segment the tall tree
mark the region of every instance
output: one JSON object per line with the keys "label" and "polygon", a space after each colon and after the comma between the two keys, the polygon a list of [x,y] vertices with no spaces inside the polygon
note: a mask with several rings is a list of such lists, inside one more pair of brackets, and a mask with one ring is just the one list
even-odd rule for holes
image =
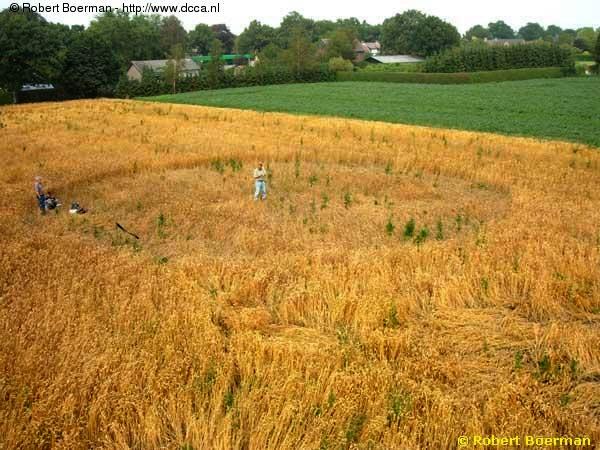
{"label": "tall tree", "polygon": [[292,36],[287,49],[284,51],[282,56],[283,60],[289,69],[296,74],[312,69],[316,64],[316,50],[314,45],[310,41],[301,28],[299,28],[293,31]]}
{"label": "tall tree", "polygon": [[181,73],[184,67],[184,61],[185,55],[183,47],[181,44],[176,44],[171,50],[169,54],[169,59],[165,71],[164,76],[167,83],[171,84],[172,88],[172,92],[175,94],[177,91],[177,83],[181,75]]}
{"label": "tall tree", "polygon": [[23,84],[30,83],[52,83],[57,80],[61,71],[65,47],[61,39],[61,31],[48,23],[40,15],[33,13],[11,12],[7,9],[0,13],[0,88],[12,93],[14,102],[17,102],[17,96]]}
{"label": "tall tree", "polygon": [[545,30],[541,25],[537,23],[533,23],[529,22],[524,26],[520,28],[518,33],[520,37],[527,41],[532,41],[544,38]]}
{"label": "tall tree", "polygon": [[[334,32],[340,29],[348,31],[351,30],[358,40],[370,42],[379,40],[380,34],[380,25],[371,25],[364,21],[360,22],[356,17],[349,17],[351,18],[338,19],[334,22],[329,20],[320,20],[314,22],[313,35],[313,41],[316,41],[322,38],[330,37]],[[311,24],[303,23],[309,26]]]}
{"label": "tall tree", "polygon": [[96,17],[90,24],[88,31],[107,41],[110,46],[121,71],[127,70],[133,60],[161,59],[165,55],[160,43],[160,30],[161,20],[160,16],[135,16],[131,17],[127,14],[120,11],[105,13]]}
{"label": "tall tree", "polygon": [[571,29],[565,29],[559,34],[558,39],[558,43],[562,45],[573,45],[576,37],[577,33],[575,30]]}
{"label": "tall tree", "polygon": [[211,57],[210,61],[207,68],[208,72],[208,80],[210,88],[218,88],[223,72],[223,68],[224,64],[221,58],[223,54],[223,46],[221,41],[217,39],[214,39],[209,53]]}
{"label": "tall tree", "polygon": [[309,42],[313,42],[318,39],[315,33],[315,22],[312,20],[304,17],[299,13],[295,11],[292,11],[284,17],[277,31],[277,38],[279,46],[283,48],[288,48],[295,37],[295,34],[299,32],[303,34]]}
{"label": "tall tree", "polygon": [[337,57],[341,57],[347,60],[351,60],[355,58],[354,43],[357,38],[357,32],[353,29],[338,29],[330,35],[325,54],[327,60]]}
{"label": "tall tree", "polygon": [[465,34],[465,40],[470,41],[474,39],[478,39],[482,40],[487,38],[487,39],[491,38],[491,34],[489,30],[481,25],[475,25],[468,30]]}
{"label": "tall tree", "polygon": [[361,31],[362,25],[358,18],[354,17],[349,17],[351,18],[337,19],[335,22],[335,27],[333,31],[329,33],[329,35],[338,30],[342,30],[346,33],[349,33],[353,39],[361,39]]}
{"label": "tall tree", "polygon": [[490,33],[492,38],[497,39],[512,39],[515,37],[515,33],[513,29],[503,21],[499,19],[499,21],[488,24],[488,29]]}
{"label": "tall tree", "polygon": [[558,44],[563,45],[573,45],[574,40],[573,36],[565,32],[562,32],[558,37],[558,41],[557,39]]}
{"label": "tall tree", "polygon": [[282,58],[283,49],[273,43],[271,43],[264,48],[258,55],[258,63],[257,67],[261,68],[265,68],[281,66],[284,64]]}
{"label": "tall tree", "polygon": [[598,37],[596,41],[595,49],[594,50],[596,65],[596,71],[600,73],[600,30],[598,33]]}
{"label": "tall tree", "polygon": [[162,19],[160,27],[160,39],[161,47],[166,56],[176,46],[180,45],[182,48],[186,48],[187,33],[180,20],[176,16],[172,15]]}
{"label": "tall tree", "polygon": [[210,26],[205,24],[198,24],[193,30],[189,32],[187,42],[188,40],[188,45],[191,51],[202,55],[206,55],[209,53],[212,43],[215,38],[215,35]]}
{"label": "tall tree", "polygon": [[225,53],[229,54],[233,53],[235,41],[236,36],[228,29],[227,25],[223,24],[216,24],[211,27],[212,30],[216,39],[220,41],[222,45],[222,49]]}
{"label": "tall tree", "polygon": [[129,21],[130,37],[131,41],[121,43],[131,52],[133,59],[140,60],[157,59],[163,57],[163,52],[160,41],[160,31],[161,17],[157,15],[144,16],[144,15],[131,16]]}
{"label": "tall tree", "polygon": [[70,27],[66,25],[58,23],[52,23],[49,25],[53,28],[53,33],[60,43],[61,42],[67,49],[71,44],[86,28],[81,25],[74,25]]}
{"label": "tall tree", "polygon": [[381,32],[381,24],[375,25],[371,25],[364,21],[363,21],[360,28],[359,33],[359,37],[362,41],[369,42],[374,42],[380,40]]}
{"label": "tall tree", "polygon": [[398,14],[391,18],[384,20],[382,27],[382,31],[381,42],[385,53],[411,53],[412,47],[410,43],[411,35],[415,33],[420,25],[425,19],[425,14],[415,10],[410,10],[400,14]]}
{"label": "tall tree", "polygon": [[267,25],[263,25],[259,21],[253,20],[238,37],[236,42],[237,52],[244,53],[259,52],[272,42],[275,40],[275,29]]}
{"label": "tall tree", "polygon": [[314,39],[317,40],[324,38],[334,32],[334,31],[340,27],[337,23],[330,20],[318,20],[314,22]]}
{"label": "tall tree", "polygon": [[546,28],[544,38],[545,39],[551,42],[557,42],[561,33],[563,31],[561,27],[554,25],[550,25]]}
{"label": "tall tree", "polygon": [[590,49],[588,41],[580,37],[576,37],[573,42],[573,46],[578,49],[582,51],[589,51]]}
{"label": "tall tree", "polygon": [[389,54],[410,54],[424,56],[428,56],[457,45],[460,40],[460,35],[454,26],[434,16],[428,16],[416,10],[410,10],[387,19],[383,23],[381,40],[384,51]]}
{"label": "tall tree", "polygon": [[429,56],[447,49],[458,46],[460,42],[460,35],[455,26],[435,16],[427,16],[422,28],[419,33],[415,36],[415,53],[422,56]]}
{"label": "tall tree", "polygon": [[112,91],[118,80],[119,74],[119,65],[112,53],[111,47],[106,40],[94,33],[86,31],[78,34],[68,48],[66,54],[62,72],[59,81],[64,90],[70,97],[79,98],[86,98],[111,95]]}
{"label": "tall tree", "polygon": [[593,51],[596,41],[598,34],[592,27],[585,27],[577,30],[577,34],[576,38],[574,42],[574,46],[584,51]]}

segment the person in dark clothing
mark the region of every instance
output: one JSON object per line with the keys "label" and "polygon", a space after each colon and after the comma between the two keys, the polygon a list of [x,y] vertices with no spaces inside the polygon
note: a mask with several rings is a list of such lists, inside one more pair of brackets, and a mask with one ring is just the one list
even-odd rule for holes
{"label": "person in dark clothing", "polygon": [[48,191],[45,196],[45,202],[46,210],[51,210],[55,209],[60,206],[61,206],[61,204],[55,196],[49,191]]}

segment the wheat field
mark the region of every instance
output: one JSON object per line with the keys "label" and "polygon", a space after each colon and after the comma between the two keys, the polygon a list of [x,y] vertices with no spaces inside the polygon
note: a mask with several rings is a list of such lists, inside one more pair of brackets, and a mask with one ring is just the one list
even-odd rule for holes
{"label": "wheat field", "polygon": [[[0,449],[453,449],[459,436],[586,436],[598,448],[600,429],[600,152],[582,145],[363,121],[124,101],[100,100],[3,107],[0,111],[0,395]],[[64,205],[59,212],[40,216],[33,194],[33,179],[37,174]],[[261,159],[268,168],[269,198],[264,202],[253,202],[252,170]],[[70,215],[66,210],[73,199],[90,210],[86,215]],[[115,228],[117,222],[141,238],[136,239]]]}

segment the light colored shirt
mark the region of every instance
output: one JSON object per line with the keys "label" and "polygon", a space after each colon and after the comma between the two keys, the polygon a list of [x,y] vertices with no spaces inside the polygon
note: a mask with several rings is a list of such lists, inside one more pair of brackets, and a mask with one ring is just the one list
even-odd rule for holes
{"label": "light colored shirt", "polygon": [[254,171],[254,179],[258,181],[265,181],[266,173],[266,171],[263,167],[262,169],[256,168]]}
{"label": "light colored shirt", "polygon": [[34,184],[34,189],[37,195],[39,196],[43,195],[43,186],[41,182],[37,181]]}

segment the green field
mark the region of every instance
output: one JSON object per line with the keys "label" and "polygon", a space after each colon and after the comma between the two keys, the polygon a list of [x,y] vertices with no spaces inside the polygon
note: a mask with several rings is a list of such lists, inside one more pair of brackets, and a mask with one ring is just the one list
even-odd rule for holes
{"label": "green field", "polygon": [[337,116],[401,123],[460,129],[573,141],[600,147],[600,77],[587,78],[570,78],[464,85],[430,85],[366,82],[351,82],[281,85],[202,91],[154,97],[145,100],[270,111]]}

